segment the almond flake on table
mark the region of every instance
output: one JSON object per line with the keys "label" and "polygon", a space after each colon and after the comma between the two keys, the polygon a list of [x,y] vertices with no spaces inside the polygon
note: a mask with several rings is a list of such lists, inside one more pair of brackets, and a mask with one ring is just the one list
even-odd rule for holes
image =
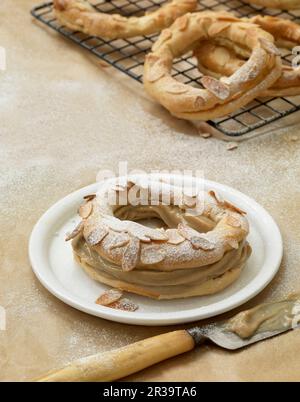
{"label": "almond flake on table", "polygon": [[212,135],[209,133],[200,133],[200,136],[205,139],[210,138]]}
{"label": "almond flake on table", "polygon": [[121,290],[115,289],[111,289],[106,291],[96,300],[96,302],[95,303],[103,306],[107,306],[118,301],[122,297],[123,293]]}
{"label": "almond flake on table", "polygon": [[238,148],[238,143],[234,142],[230,142],[230,144],[229,142],[226,148],[229,152],[230,151]]}
{"label": "almond flake on table", "polygon": [[136,311],[139,307],[139,306],[130,300],[126,298],[121,298],[121,299],[107,306],[107,307],[125,311],[132,312]]}

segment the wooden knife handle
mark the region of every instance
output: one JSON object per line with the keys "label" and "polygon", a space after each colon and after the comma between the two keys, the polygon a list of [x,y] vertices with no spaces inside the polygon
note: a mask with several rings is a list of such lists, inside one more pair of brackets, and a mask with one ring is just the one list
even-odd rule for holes
{"label": "wooden knife handle", "polygon": [[146,339],[118,349],[94,355],[74,361],[65,367],[57,371],[54,371],[36,380],[38,382],[64,382],[87,381],[111,381],[119,379],[141,370],[164,360],[191,350],[196,346],[192,336],[186,330],[179,330]]}

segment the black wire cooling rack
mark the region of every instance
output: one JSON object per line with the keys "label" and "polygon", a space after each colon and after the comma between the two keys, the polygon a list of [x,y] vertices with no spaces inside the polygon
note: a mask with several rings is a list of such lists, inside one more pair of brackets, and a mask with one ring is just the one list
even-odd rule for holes
{"label": "black wire cooling rack", "polygon": [[[53,3],[49,2],[36,7],[30,12],[36,19],[45,24],[113,66],[137,81],[142,82],[143,66],[145,55],[156,40],[158,35],[142,36],[129,39],[120,39],[107,41],[102,38],[87,35],[77,31],[72,31],[61,25],[55,18],[53,11]],[[268,98],[254,100],[251,103],[230,115],[207,122],[214,128],[226,136],[234,138],[241,137],[283,117],[300,110],[300,96],[294,97]],[[224,10],[232,12],[239,16],[250,17],[259,13],[277,16],[300,22],[300,10],[287,12],[286,11],[272,10],[257,6],[250,6],[239,0],[199,0],[199,10]],[[101,12],[116,13],[123,15],[138,15],[153,10],[167,0],[119,0],[103,1],[91,0],[90,3]],[[173,62],[173,75],[178,80],[184,83],[196,86],[201,86],[200,82],[201,74],[198,70],[195,59],[189,54]],[[283,50],[283,60],[289,65],[294,56],[288,50]]]}

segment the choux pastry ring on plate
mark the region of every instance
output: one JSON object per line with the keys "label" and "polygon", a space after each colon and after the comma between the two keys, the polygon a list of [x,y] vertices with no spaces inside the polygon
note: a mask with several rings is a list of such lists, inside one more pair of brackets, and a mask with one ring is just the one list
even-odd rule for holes
{"label": "choux pastry ring on plate", "polygon": [[[223,76],[230,76],[244,64],[246,59],[249,57],[249,53],[243,48],[234,46],[234,49],[228,41],[224,46],[219,45],[218,42],[207,41],[200,43],[198,47],[194,50],[194,54],[198,61],[199,70],[204,74],[209,74],[216,78]],[[300,45],[300,26],[293,22],[285,19],[268,16],[255,16],[248,21],[258,25],[263,29],[273,35],[275,39],[276,45],[292,50],[296,47]],[[260,97],[287,96],[300,95],[300,67],[295,67],[283,65],[282,75],[271,87],[260,94]]]}
{"label": "choux pastry ring on plate", "polygon": [[[75,258],[88,275],[95,280],[118,289],[157,299],[173,299],[212,294],[220,291],[228,286],[238,278],[251,252],[251,248],[246,240],[249,230],[248,222],[243,211],[220,198],[212,191],[193,194],[177,186],[151,179],[145,187],[131,179],[122,185],[102,184],[97,194],[85,197],[86,201],[80,208],[81,223],[77,227],[66,239],[73,239],[72,245]],[[159,219],[160,227],[149,227],[137,221],[154,218]],[[139,202],[130,203],[131,193],[140,195]],[[184,196],[177,202],[177,196],[181,191]],[[168,194],[169,204],[164,203]]]}
{"label": "choux pastry ring on plate", "polygon": [[[146,57],[144,69],[144,87],[149,94],[177,117],[190,120],[207,120],[229,114],[237,110],[251,101],[260,93],[268,88],[280,77],[282,69],[280,54],[274,43],[274,39],[271,35],[252,23],[242,21],[230,14],[222,12],[201,12],[187,14],[179,18],[168,28],[163,31],[154,45],[150,54]],[[246,49],[251,53],[248,61],[229,77],[223,77],[219,80],[209,76],[202,77],[201,82],[204,88],[198,88],[181,83],[171,76],[173,60],[187,53],[195,48],[200,41],[215,40],[229,42]]]}
{"label": "choux pastry ring on plate", "polygon": [[251,4],[258,5],[268,8],[286,10],[296,9],[300,9],[300,4],[299,0],[243,0],[247,3]]}
{"label": "choux pastry ring on plate", "polygon": [[54,0],[54,9],[56,18],[65,26],[73,30],[79,31],[89,35],[97,36],[112,40],[119,38],[126,38],[143,35],[149,35],[158,32],[172,24],[178,17],[188,12],[196,9],[197,5],[197,0],[173,0],[154,11],[139,17],[135,16],[125,17],[118,14],[110,14],[97,11],[87,0]]}

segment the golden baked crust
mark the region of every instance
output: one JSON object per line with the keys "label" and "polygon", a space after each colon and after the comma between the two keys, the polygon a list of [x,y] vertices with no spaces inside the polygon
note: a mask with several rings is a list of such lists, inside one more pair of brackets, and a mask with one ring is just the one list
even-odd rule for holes
{"label": "golden baked crust", "polygon": [[73,30],[81,31],[89,35],[97,36],[109,39],[126,38],[143,35],[149,35],[158,32],[172,24],[177,18],[187,12],[195,10],[197,6],[197,0],[173,0],[169,3],[165,4],[155,11],[140,17],[124,17],[118,14],[108,14],[100,12],[90,5],[88,1],[84,0],[54,0],[54,9],[56,17],[62,24]]}
{"label": "golden baked crust", "polygon": [[298,9],[300,9],[300,5],[299,0],[244,0],[246,3],[258,5],[263,6],[269,8],[285,10]]}
{"label": "golden baked crust", "polygon": [[[275,46],[273,36],[251,23],[242,21],[228,13],[203,12],[199,13],[187,14],[177,19],[172,26],[164,30],[152,48],[152,52],[146,56],[144,71],[144,87],[149,94],[177,117],[192,120],[207,120],[229,114],[250,102],[260,93],[271,86],[281,75],[282,65],[278,50]],[[205,89],[194,87],[180,83],[171,76],[171,72],[173,60],[194,49],[197,44],[204,40],[213,40],[217,39],[230,41],[238,46],[244,46],[251,54],[249,60],[230,77],[217,80],[211,77],[204,77],[200,80]]]}
{"label": "golden baked crust", "polygon": [[[80,208],[79,213],[83,222],[67,239],[74,238],[72,242],[75,258],[91,277],[101,282],[120,289],[159,299],[170,299],[215,293],[227,286],[238,277],[252,250],[246,241],[249,229],[245,213],[226,201],[220,200],[213,191],[191,196],[184,194],[181,206],[176,203],[176,195],[181,188],[152,179],[146,188],[131,179],[121,187],[110,184],[101,186],[96,197],[89,199]],[[160,218],[168,228],[150,228],[135,221],[151,217]],[[133,206],[128,201],[120,206],[120,200],[128,200],[132,191],[146,195],[148,204],[142,202]],[[163,200],[164,194],[169,194],[170,205],[166,205]],[[112,204],[107,201],[118,200]]]}
{"label": "golden baked crust", "polygon": [[[245,58],[250,55],[245,49],[237,47],[231,48],[229,41],[223,46],[214,42],[207,41],[198,44],[200,45],[194,50],[194,54],[198,61],[199,70],[204,74],[209,74],[216,78],[223,76],[230,76],[245,63]],[[258,25],[263,29],[273,35],[276,45],[292,50],[295,46],[300,45],[300,26],[293,22],[285,19],[269,16],[260,16],[259,15],[250,19],[249,21]],[[262,92],[259,96],[263,97],[276,96],[291,96],[300,94],[300,67],[294,68],[283,64],[282,74],[278,80],[268,89]]]}

